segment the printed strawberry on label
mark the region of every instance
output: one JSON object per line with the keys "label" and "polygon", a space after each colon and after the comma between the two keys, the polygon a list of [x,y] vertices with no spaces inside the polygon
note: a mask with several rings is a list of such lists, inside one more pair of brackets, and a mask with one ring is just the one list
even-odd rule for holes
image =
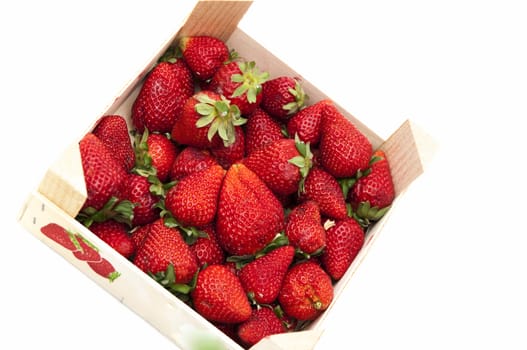
{"label": "printed strawberry on label", "polygon": [[[169,48],[145,78],[126,116],[104,115],[79,143],[88,198],[76,219],[118,253],[117,258],[134,265],[245,348],[252,346],[268,335],[302,330],[325,311],[333,301],[335,285],[349,269],[362,249],[370,227],[388,211],[396,195],[388,157],[382,150],[374,150],[370,141],[339,109],[330,99],[310,100],[303,89],[300,78],[284,75],[273,77],[258,68],[258,63],[249,57],[240,58],[218,38],[206,36],[186,36]],[[41,227],[41,232],[90,266],[94,272],[112,281],[120,276],[108,258],[83,235],[71,233],[54,224]]]}

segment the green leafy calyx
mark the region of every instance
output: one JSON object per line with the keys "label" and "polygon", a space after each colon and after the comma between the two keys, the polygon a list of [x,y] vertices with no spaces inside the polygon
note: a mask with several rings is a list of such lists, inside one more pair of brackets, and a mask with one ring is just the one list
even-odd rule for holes
{"label": "green leafy calyx", "polygon": [[305,104],[309,97],[305,93],[302,87],[298,81],[295,82],[295,88],[289,88],[289,93],[294,97],[294,101],[291,102],[284,105],[282,108],[287,111],[288,116],[297,112],[305,106]]}
{"label": "green leafy calyx", "polygon": [[290,163],[298,167],[300,172],[301,178],[299,185],[299,193],[304,193],[304,183],[307,176],[313,164],[312,159],[313,159],[313,155],[310,149],[310,142],[306,143],[300,140],[297,133],[295,136],[295,144],[299,154],[288,161]]}
{"label": "green leafy calyx", "polygon": [[241,74],[233,74],[231,77],[231,81],[239,84],[240,85],[236,88],[231,97],[237,97],[242,96],[245,92],[247,95],[247,101],[250,103],[255,103],[257,99],[257,95],[261,92],[262,88],[262,84],[266,82],[269,78],[269,72],[260,72],[256,65],[254,61],[246,62],[242,61],[238,63]]}
{"label": "green leafy calyx", "polygon": [[241,116],[240,110],[235,104],[231,104],[230,101],[223,96],[218,100],[212,98],[205,93],[196,95],[198,102],[195,107],[196,112],[201,116],[196,123],[196,127],[201,128],[209,126],[207,137],[210,142],[217,133],[223,141],[225,147],[232,145],[235,141],[235,127],[245,124],[247,120]]}

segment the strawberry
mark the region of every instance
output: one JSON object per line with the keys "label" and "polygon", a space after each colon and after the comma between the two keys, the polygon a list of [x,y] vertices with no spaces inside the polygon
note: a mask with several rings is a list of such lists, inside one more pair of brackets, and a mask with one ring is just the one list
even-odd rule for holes
{"label": "strawberry", "polygon": [[218,196],[225,172],[225,170],[219,165],[213,165],[185,177],[178,182],[166,192],[165,205],[166,209],[171,212],[172,216],[183,226],[203,226],[209,224],[214,220],[217,209]]}
{"label": "strawberry", "polygon": [[92,261],[87,262],[91,269],[98,274],[103,277],[108,279],[111,282],[115,281],[121,274],[117,271],[116,271],[114,266],[106,259],[102,257],[101,261],[97,262],[90,262]]}
{"label": "strawberry", "polygon": [[318,204],[312,200],[306,200],[292,209],[287,218],[285,233],[289,240],[290,244],[297,248],[306,254],[313,254],[319,252],[325,247],[326,241],[326,234],[321,222],[321,216]]}
{"label": "strawberry", "polygon": [[174,62],[170,58],[168,62],[159,62],[149,73],[141,87],[140,91],[132,106],[132,121],[133,125],[138,132],[143,132],[145,128],[152,132],[169,133],[182,112],[183,106],[185,102],[194,92],[194,88],[191,71],[183,60],[178,60]]}
{"label": "strawberry", "polygon": [[89,262],[101,262],[102,258],[97,248],[90,242],[80,234],[74,234],[74,238],[79,245],[79,250],[73,251],[73,255],[79,260]]}
{"label": "strawberry", "polygon": [[287,272],[289,267],[293,260],[295,252],[294,246],[286,245],[274,249],[266,254],[255,259],[242,267],[238,274],[243,287],[245,291],[253,301],[259,304],[269,304],[275,301],[280,291],[284,277]]}
{"label": "strawberry", "polygon": [[141,246],[145,238],[148,236],[149,232],[151,226],[155,221],[154,222],[147,224],[139,226],[135,226],[130,232],[130,237],[133,243],[136,248],[136,250]]}
{"label": "strawberry", "polygon": [[132,226],[144,225],[154,221],[159,218],[160,210],[154,206],[159,202],[160,198],[149,190],[151,185],[146,177],[131,173],[132,174],[128,174],[127,178],[123,185],[122,194],[122,198],[127,200],[134,204],[133,211]]}
{"label": "strawberry", "polygon": [[315,201],[318,205],[321,214],[335,219],[342,219],[347,217],[347,212],[345,200],[343,192],[338,182],[330,173],[319,167],[311,169],[304,182],[304,192],[299,196],[303,199],[307,199]]}
{"label": "strawberry", "polygon": [[262,96],[261,107],[274,117],[281,120],[286,120],[301,109],[305,104],[307,97],[300,83],[300,79],[289,76],[279,76],[267,81],[262,86]]}
{"label": "strawberry", "polygon": [[212,141],[216,134],[223,142],[226,147],[233,144],[235,140],[235,126],[239,126],[244,124],[247,120],[240,116],[240,112],[237,106],[231,104],[227,99],[212,91],[207,90],[203,90],[190,97],[185,103],[182,114],[177,123],[175,123],[171,133],[172,139],[179,144],[191,146],[199,148],[208,148],[213,145]]}
{"label": "strawberry", "polygon": [[98,120],[92,132],[112,151],[112,154],[120,164],[122,164],[126,171],[130,171],[135,163],[135,156],[126,121],[121,115],[105,115]]}
{"label": "strawberry", "polygon": [[229,58],[229,50],[226,44],[221,40],[215,37],[209,36],[187,36],[180,39],[178,45],[182,53],[183,58],[195,76],[200,80],[204,81],[210,79],[213,75]]}
{"label": "strawberry", "polygon": [[216,72],[212,78],[208,88],[219,94],[224,96],[230,100],[232,104],[238,106],[241,114],[245,116],[251,114],[260,104],[262,97],[262,85],[269,78],[269,74],[266,72],[261,73],[256,66],[254,61],[249,62],[245,61],[231,61],[221,66]]}
{"label": "strawberry", "polygon": [[322,100],[302,109],[292,116],[287,122],[287,131],[290,136],[298,135],[298,138],[306,143],[310,143],[311,146],[315,146],[319,144],[321,131],[322,111],[324,110],[324,106],[330,102],[327,100]]}
{"label": "strawberry", "polygon": [[266,112],[262,108],[257,108],[248,118],[245,128],[245,144],[246,154],[248,155],[257,149],[261,148],[270,143],[279,139],[285,138],[282,132],[281,125]]}
{"label": "strawberry", "polygon": [[206,237],[199,236],[196,241],[190,247],[191,250],[196,256],[199,266],[202,267],[206,264],[209,265],[219,264],[223,264],[225,260],[225,254],[222,249],[218,242],[216,235],[215,229],[213,225],[208,225],[201,228],[204,233],[206,233]]}
{"label": "strawberry", "polygon": [[46,236],[70,251],[74,251],[80,248],[79,247],[78,244],[71,233],[61,226],[55,223],[50,223],[45,225],[40,228],[41,233],[42,233]]}
{"label": "strawberry", "polygon": [[341,279],[344,274],[353,261],[364,244],[364,234],[363,229],[357,221],[351,217],[347,219],[336,221],[333,226],[328,228],[326,234],[327,238],[326,249],[321,257],[321,261],[325,270],[335,281]]}
{"label": "strawberry", "polygon": [[[169,179],[172,168],[172,165],[175,160],[178,151],[175,144],[164,134],[154,133],[150,133],[148,129],[147,129],[141,134],[136,135],[135,152],[136,150],[136,164],[134,170],[138,174],[146,177],[154,175],[161,182],[165,182]],[[153,182],[151,177],[150,181]]]}
{"label": "strawberry", "polygon": [[260,307],[253,310],[250,318],[239,325],[237,333],[239,338],[243,344],[249,347],[255,344],[265,337],[270,335],[284,333],[286,330],[281,321],[271,307]]}
{"label": "strawberry", "polygon": [[341,113],[334,104],[329,103],[324,106],[322,114],[322,120],[320,141],[319,145],[320,153],[320,162],[325,169],[336,178],[350,177],[355,175],[360,170],[365,170],[368,166],[372,153],[372,145],[363,133],[349,120]]}
{"label": "strawberry", "polygon": [[316,263],[309,260],[297,264],[291,267],[285,276],[278,300],[284,312],[289,316],[301,321],[312,320],[318,316],[329,306],[333,299],[334,294],[332,282],[330,276]]}
{"label": "strawberry", "polygon": [[205,318],[210,321],[230,324],[244,322],[251,316],[251,307],[238,278],[229,268],[223,265],[209,265],[199,272],[198,275],[195,288],[191,291],[191,296],[195,310]]}
{"label": "strawberry", "polygon": [[225,146],[223,142],[221,142],[219,138],[215,138],[214,145],[210,149],[213,156],[216,160],[223,168],[227,169],[233,164],[237,162],[242,160],[245,155],[245,137],[244,132],[241,126],[235,126],[235,141],[231,144],[229,146]]}
{"label": "strawberry", "polygon": [[149,231],[141,245],[137,250],[133,262],[136,266],[145,272],[154,274],[166,271],[169,265],[173,265],[176,276],[176,282],[182,284],[190,282],[194,275],[198,271],[198,266],[195,255],[191,252],[188,246],[183,239],[178,229],[167,227],[164,223],[163,219],[158,219],[150,225]]}
{"label": "strawberry", "polygon": [[126,177],[126,172],[122,166],[116,161],[111,152],[95,134],[91,133],[87,133],[81,140],[79,144],[82,166],[87,192],[87,198],[82,208],[92,207],[98,210],[102,208],[113,196],[117,196]]}
{"label": "strawberry", "polygon": [[305,144],[297,140],[283,138],[273,142],[260,149],[256,150],[247,156],[242,162],[243,164],[261,178],[264,182],[275,194],[283,196],[298,192],[303,183],[303,180],[307,175],[311,166],[311,153],[309,147]]}
{"label": "strawberry", "polygon": [[284,215],[281,204],[261,179],[244,165],[240,163],[235,163],[227,171],[220,191],[216,223],[216,230],[220,244],[228,253],[238,255],[253,254],[267,245],[284,226]]}
{"label": "strawberry", "polygon": [[389,163],[383,150],[376,150],[373,155],[371,170],[359,178],[354,184],[348,194],[348,200],[354,210],[360,217],[371,220],[377,220],[384,214],[395,198],[395,191]]}
{"label": "strawberry", "polygon": [[208,149],[200,149],[188,146],[182,149],[178,154],[172,165],[170,176],[170,180],[179,180],[192,173],[203,169],[209,166],[217,164],[216,160],[212,156]]}
{"label": "strawberry", "polygon": [[128,232],[126,224],[112,220],[108,220],[103,222],[94,222],[89,228],[93,233],[119,253],[126,258],[131,258],[135,251],[135,246]]}

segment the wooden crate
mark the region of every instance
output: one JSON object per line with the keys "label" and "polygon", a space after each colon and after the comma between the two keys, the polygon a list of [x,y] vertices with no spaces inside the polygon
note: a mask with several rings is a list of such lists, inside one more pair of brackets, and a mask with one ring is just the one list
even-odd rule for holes
{"label": "wooden crate", "polygon": [[[181,348],[186,348],[189,334],[206,334],[223,343],[226,349],[242,349],[241,347],[114,250],[74,219],[86,199],[86,194],[78,144],[68,146],[56,163],[51,165],[37,189],[30,194],[20,213],[19,222],[30,232],[112,295],[150,323]],[[240,20],[251,5],[251,1],[200,1],[186,18],[182,18],[180,30],[170,35],[152,56],[115,97],[107,109],[93,118],[93,124],[104,114],[119,114],[127,118],[130,126],[131,106],[147,73],[166,49],[184,35],[213,35],[225,40],[230,48],[235,48],[241,56],[256,61],[260,69],[269,72],[272,77],[282,75],[302,76],[300,72],[296,72],[237,27]],[[368,137],[374,148],[382,148],[389,158],[397,196],[392,207],[397,206],[405,190],[423,171],[423,163],[433,151],[433,143],[408,119],[386,140],[382,139],[364,123],[339,107],[342,112]],[[42,234],[40,228],[50,223],[55,223],[73,232],[79,233],[99,249],[100,254],[112,264],[121,275],[113,283],[98,275],[83,261],[77,260],[71,252]],[[333,303],[322,315],[305,330],[299,332],[275,335],[264,339],[251,349],[313,349],[325,326],[325,319],[331,311]],[[335,301],[346,286],[390,216],[391,211],[368,231],[365,245],[344,276],[335,286]],[[330,98],[304,79],[303,86],[311,101]],[[85,131],[90,131],[94,125],[88,125]]]}

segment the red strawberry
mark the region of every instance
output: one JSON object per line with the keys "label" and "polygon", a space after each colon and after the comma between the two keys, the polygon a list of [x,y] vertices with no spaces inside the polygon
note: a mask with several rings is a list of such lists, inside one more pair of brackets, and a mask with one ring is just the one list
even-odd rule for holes
{"label": "red strawberry", "polygon": [[319,144],[321,130],[322,112],[326,104],[331,103],[327,100],[322,100],[304,108],[290,118],[287,123],[287,130],[289,135],[292,136],[298,135],[298,138],[306,143],[310,143],[311,146],[315,146]]}
{"label": "red strawberry", "polygon": [[208,225],[200,229],[208,235],[205,237],[198,236],[197,241],[190,246],[191,251],[195,254],[198,261],[199,266],[201,267],[205,265],[223,264],[225,259],[225,254],[222,249],[218,242],[216,235],[215,229],[213,225]]}
{"label": "red strawberry", "polygon": [[329,306],[333,299],[334,294],[332,282],[330,276],[317,264],[311,261],[307,261],[295,265],[290,268],[284,279],[281,291],[278,297],[279,302],[284,312],[289,316],[297,319],[301,321],[314,319],[318,316]]}
{"label": "red strawberry", "polygon": [[71,233],[61,226],[55,223],[50,223],[41,227],[40,231],[46,236],[70,251],[74,251],[80,248],[76,245],[76,241]]}
{"label": "red strawberry", "polygon": [[218,138],[214,138],[214,144],[210,149],[213,156],[216,160],[223,168],[227,169],[233,164],[241,160],[245,155],[245,138],[243,130],[241,126],[235,126],[235,141],[231,144],[229,146],[225,146],[223,142]]}
{"label": "red strawberry", "polygon": [[140,247],[147,236],[148,236],[149,232],[151,226],[155,221],[154,222],[140,226],[135,226],[130,233],[130,237],[133,243],[136,248],[136,250]]}
{"label": "red strawberry", "polygon": [[225,250],[231,254],[240,255],[253,254],[265,247],[284,226],[284,214],[281,204],[260,178],[243,164],[238,163],[232,165],[227,171],[220,191],[216,224],[216,230],[219,242]]}
{"label": "red strawberry", "polygon": [[149,231],[142,244],[137,250],[135,257],[133,261],[136,266],[145,272],[149,272],[153,274],[166,271],[169,265],[173,265],[176,276],[176,282],[182,284],[189,283],[198,269],[196,258],[183,239],[178,229],[174,228],[170,228],[165,225],[163,219],[159,219],[150,225]]}
{"label": "red strawberry", "polygon": [[212,141],[216,134],[223,142],[226,147],[235,142],[235,126],[239,126],[245,123],[247,119],[241,118],[239,109],[225,98],[214,92],[206,90],[202,90],[194,95],[186,101],[182,114],[178,122],[174,124],[171,135],[173,140],[182,145],[186,145],[201,148],[208,148],[213,145]]}
{"label": "red strawberry", "polygon": [[108,279],[111,283],[121,275],[107,259],[103,258],[98,262],[88,262],[88,264],[92,270],[101,276]]}
{"label": "red strawberry", "polygon": [[312,254],[317,252],[324,248],[326,243],[326,235],[324,227],[322,225],[320,212],[317,202],[310,200],[306,200],[293,208],[288,217],[285,233],[288,238],[291,245],[298,248],[303,252],[307,254]]}
{"label": "red strawberry", "polygon": [[152,193],[150,189],[151,184],[146,177],[135,174],[129,174],[123,185],[122,194],[122,198],[128,200],[134,204],[133,211],[132,226],[144,225],[154,221],[159,218],[160,210],[154,206],[159,202],[160,198]]}
{"label": "red strawberry", "polygon": [[307,175],[311,166],[311,154],[309,148],[303,143],[288,138],[284,138],[275,141],[249,154],[242,162],[246,166],[260,177],[269,188],[277,195],[284,196],[297,192],[302,185],[302,181]]}
{"label": "red strawberry", "polygon": [[207,36],[188,36],[180,39],[179,44],[183,57],[186,62],[195,76],[202,81],[210,79],[213,75],[229,58],[229,50],[226,44],[221,40],[215,37]]}
{"label": "red strawberry", "polygon": [[232,324],[246,321],[251,315],[251,307],[238,278],[229,268],[223,265],[209,265],[199,272],[195,288],[191,293],[194,309],[205,318],[210,321]]}
{"label": "red strawberry", "polygon": [[177,155],[177,150],[174,144],[165,135],[153,133],[149,135],[147,141],[148,149],[148,153],[151,159],[152,165],[157,171],[157,176],[162,183],[168,180],[172,165]]}
{"label": "red strawberry", "polygon": [[245,128],[245,146],[247,155],[260,148],[279,139],[286,138],[282,132],[280,124],[261,108],[257,108],[248,118]]}
{"label": "red strawberry", "polygon": [[79,234],[75,234],[74,237],[78,243],[80,248],[72,253],[78,260],[90,262],[101,262],[102,258],[99,253],[97,248],[90,242],[85,238]]}
{"label": "red strawberry", "polygon": [[250,115],[259,105],[262,98],[262,84],[270,77],[267,72],[261,73],[256,66],[254,61],[249,62],[245,61],[232,61],[221,66],[216,72],[212,78],[208,88],[227,98],[238,107],[242,115]]}
{"label": "red strawberry", "polygon": [[315,201],[318,204],[321,214],[336,219],[342,219],[347,217],[347,212],[345,200],[343,192],[338,182],[331,174],[319,167],[317,168],[312,168],[306,178],[304,184],[304,191],[301,195],[301,198]]}
{"label": "red strawberry", "polygon": [[98,137],[91,133],[87,133],[81,140],[79,144],[82,165],[87,192],[87,198],[83,208],[92,207],[98,210],[104,206],[112,196],[117,196],[126,177],[126,172],[122,166],[116,161],[111,152]]}
{"label": "red strawberry", "polygon": [[243,343],[245,345],[250,347],[258,342],[265,337],[270,335],[284,333],[286,330],[282,322],[270,307],[261,307],[253,309],[253,310],[250,318],[238,326],[238,331],[237,333],[239,338]]}
{"label": "red strawberry", "polygon": [[307,99],[307,98],[298,78],[296,78],[289,76],[280,76],[269,80],[262,85],[262,96],[261,107],[274,117],[283,120],[285,120],[300,110],[304,105]]}
{"label": "red strawberry", "polygon": [[135,246],[128,232],[127,226],[123,223],[112,220],[108,220],[103,222],[96,222],[90,225],[89,229],[102,240],[126,258],[130,258],[135,252]]}
{"label": "red strawberry", "polygon": [[365,170],[368,166],[372,153],[372,146],[370,142],[362,132],[349,120],[340,112],[334,104],[329,103],[324,106],[320,141],[319,145],[320,153],[320,162],[325,169],[336,178],[351,177],[355,175],[359,170]]}
{"label": "red strawberry", "polygon": [[263,256],[259,257],[242,267],[238,275],[246,293],[258,304],[269,304],[275,301],[280,291],[284,277],[288,269],[294,258],[295,250],[293,246],[288,245],[276,248]]}
{"label": "red strawberry", "polygon": [[326,231],[327,240],[326,247],[321,259],[325,271],[335,280],[340,280],[353,261],[364,244],[364,233],[362,228],[358,222],[352,218],[338,221]]}
{"label": "red strawberry", "polygon": [[166,208],[181,225],[186,226],[204,226],[211,223],[214,219],[217,211],[218,196],[225,172],[225,170],[219,165],[214,165],[191,174],[182,179],[169,189],[166,195],[165,202]]}
{"label": "red strawberry", "polygon": [[122,164],[126,171],[130,171],[135,163],[135,155],[126,121],[121,115],[105,115],[98,120],[92,132],[112,151],[112,154],[120,164]]}
{"label": "red strawberry", "polygon": [[203,169],[209,166],[217,164],[216,160],[212,156],[208,149],[199,149],[191,146],[187,146],[180,151],[173,163],[170,175],[170,180],[179,180],[192,173]]}
{"label": "red strawberry", "polygon": [[145,128],[153,132],[169,133],[182,112],[183,106],[185,102],[194,92],[194,87],[192,77],[192,73],[183,60],[178,60],[174,63],[168,62],[159,62],[150,72],[146,78],[132,107],[132,119],[133,125],[137,131],[143,132]]}
{"label": "red strawberry", "polygon": [[175,144],[164,134],[154,133],[150,133],[149,130],[145,130],[142,135],[137,135],[136,138],[135,148],[136,152],[136,164],[134,171],[139,174],[147,177],[153,175],[157,177],[160,182],[166,182],[169,178],[173,164],[177,155],[177,149]]}
{"label": "red strawberry", "polygon": [[[357,180],[348,194],[348,199],[352,207],[359,215],[369,219],[378,220],[384,211],[379,210],[389,207],[395,198],[395,191],[389,163],[386,156],[382,150],[378,150],[374,152],[372,160],[371,171]],[[364,204],[361,203],[366,203],[368,210],[364,210]]]}

